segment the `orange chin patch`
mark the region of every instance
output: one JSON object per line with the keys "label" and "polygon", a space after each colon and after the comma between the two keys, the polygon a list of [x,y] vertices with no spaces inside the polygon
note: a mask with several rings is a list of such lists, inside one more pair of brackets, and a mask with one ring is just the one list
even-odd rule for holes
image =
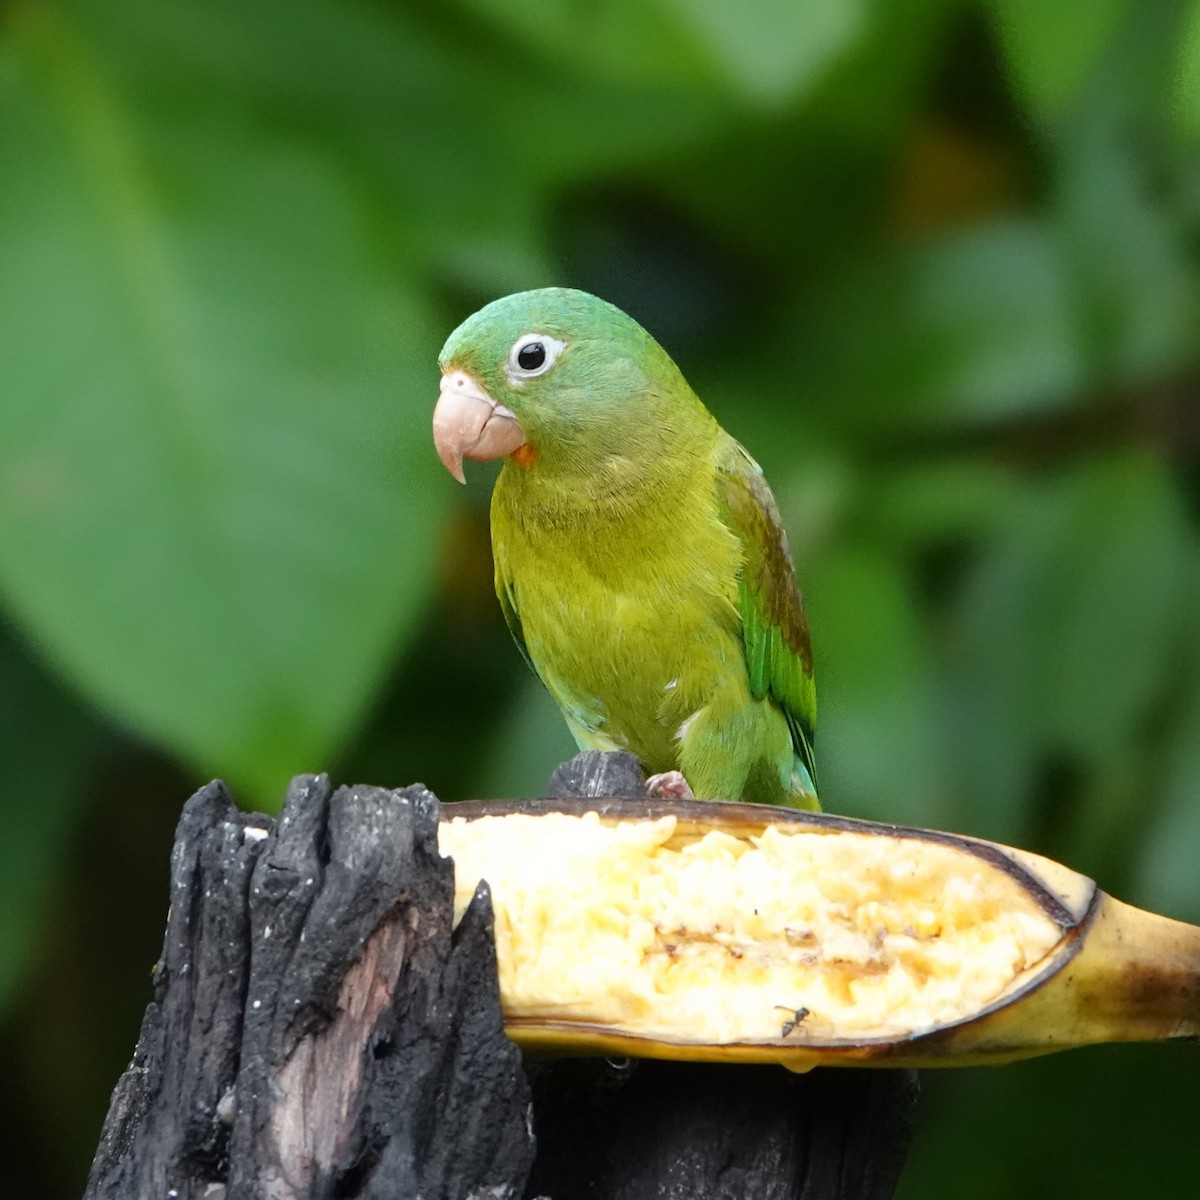
{"label": "orange chin patch", "polygon": [[530,444],[525,443],[512,452],[510,457],[517,465],[523,469],[527,469],[533,466],[537,459],[537,452]]}

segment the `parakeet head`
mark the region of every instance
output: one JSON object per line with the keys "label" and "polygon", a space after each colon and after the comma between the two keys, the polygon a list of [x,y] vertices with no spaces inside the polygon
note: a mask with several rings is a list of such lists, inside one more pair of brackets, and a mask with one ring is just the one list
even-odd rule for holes
{"label": "parakeet head", "polygon": [[587,471],[606,458],[625,453],[641,429],[666,424],[669,433],[672,408],[702,409],[669,357],[640,325],[616,307],[585,292],[562,288],[547,288],[514,294],[493,302],[471,316],[451,334],[438,358],[443,377],[433,419],[434,444],[445,467],[463,483],[462,459],[489,460],[511,455],[519,466],[531,467],[540,462]]}

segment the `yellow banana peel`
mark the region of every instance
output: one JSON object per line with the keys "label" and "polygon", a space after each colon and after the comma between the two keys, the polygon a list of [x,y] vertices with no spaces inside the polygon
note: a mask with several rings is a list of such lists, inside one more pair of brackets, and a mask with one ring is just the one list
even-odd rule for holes
{"label": "yellow banana peel", "polygon": [[461,913],[481,879],[488,880],[494,904],[501,1001],[509,1037],[527,1049],[678,1059],[776,1062],[798,1072],[820,1065],[945,1066],[1008,1061],[1090,1043],[1200,1037],[1200,928],[1135,908],[1106,895],[1090,879],[1035,854],[969,837],[755,805],[684,801],[550,800],[521,803],[475,802],[444,807],[439,841],[456,863],[456,906]]}

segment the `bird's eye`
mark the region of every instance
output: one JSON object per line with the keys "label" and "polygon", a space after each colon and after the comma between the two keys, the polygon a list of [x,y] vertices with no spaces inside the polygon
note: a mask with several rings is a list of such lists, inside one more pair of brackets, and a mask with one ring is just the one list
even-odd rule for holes
{"label": "bird's eye", "polygon": [[530,371],[536,370],[544,365],[546,358],[545,346],[541,341],[528,343],[522,346],[517,354],[517,363],[523,370]]}
{"label": "bird's eye", "polygon": [[509,353],[506,368],[510,379],[515,383],[544,374],[551,368],[566,344],[546,334],[528,333],[521,336],[513,345]]}

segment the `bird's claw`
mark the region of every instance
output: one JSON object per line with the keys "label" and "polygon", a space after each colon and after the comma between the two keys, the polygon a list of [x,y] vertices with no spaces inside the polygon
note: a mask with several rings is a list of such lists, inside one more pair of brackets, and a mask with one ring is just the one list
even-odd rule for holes
{"label": "bird's claw", "polygon": [[646,781],[646,790],[648,795],[679,800],[694,800],[695,796],[683,774],[677,770],[652,775]]}

